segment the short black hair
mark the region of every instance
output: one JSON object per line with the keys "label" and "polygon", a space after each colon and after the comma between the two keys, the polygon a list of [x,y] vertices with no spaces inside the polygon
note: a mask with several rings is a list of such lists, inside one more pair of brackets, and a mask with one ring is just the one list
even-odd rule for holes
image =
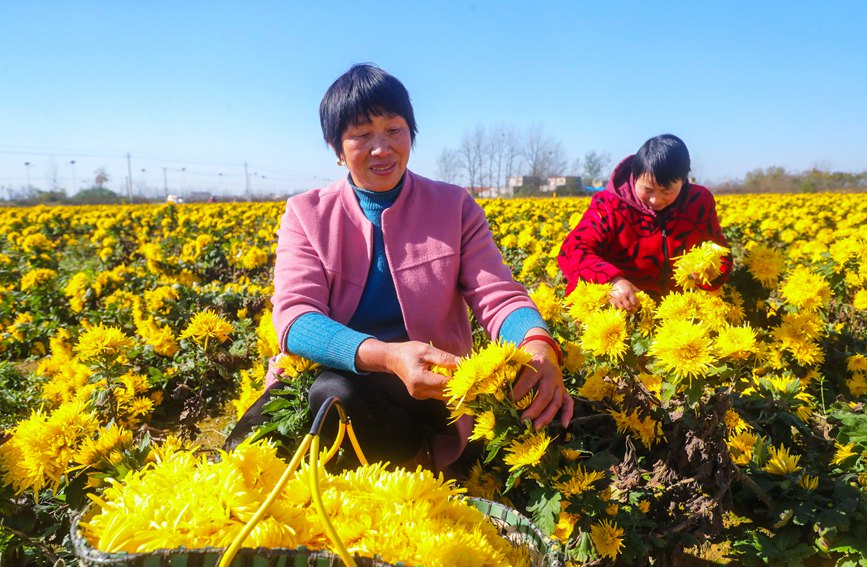
{"label": "short black hair", "polygon": [[669,134],[663,134],[649,139],[639,148],[632,161],[632,170],[633,178],[637,179],[644,174],[650,174],[656,183],[664,188],[681,179],[686,185],[691,166],[689,152],[684,142],[676,136]]}
{"label": "short black hair", "polygon": [[417,127],[408,91],[398,79],[373,64],[356,64],[337,79],[327,90],[320,104],[320,121],[325,141],[332,147],[339,158],[343,135],[348,128],[374,116],[389,115],[402,116],[410,128],[411,142],[414,146]]}

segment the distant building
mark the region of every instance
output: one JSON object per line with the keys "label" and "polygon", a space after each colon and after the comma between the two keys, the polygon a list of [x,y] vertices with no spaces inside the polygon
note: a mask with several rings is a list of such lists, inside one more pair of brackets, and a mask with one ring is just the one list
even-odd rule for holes
{"label": "distant building", "polygon": [[583,187],[581,177],[577,176],[552,176],[546,178],[540,186],[539,191],[544,194],[557,193],[566,194],[564,193],[572,194]]}

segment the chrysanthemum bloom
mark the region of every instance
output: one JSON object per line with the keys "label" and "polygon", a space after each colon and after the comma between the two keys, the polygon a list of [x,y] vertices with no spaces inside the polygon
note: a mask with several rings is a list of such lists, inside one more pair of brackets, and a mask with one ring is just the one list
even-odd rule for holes
{"label": "chrysanthemum bloom", "polygon": [[592,525],[590,531],[590,537],[597,552],[601,556],[615,559],[623,546],[623,538],[624,530],[618,526],[615,522],[605,519]]}
{"label": "chrysanthemum bloom", "polygon": [[650,347],[650,354],[658,360],[667,372],[672,372],[679,378],[689,377],[690,379],[704,376],[716,360],[708,333],[702,325],[686,321],[666,321],[658,330]]}
{"label": "chrysanthemum bloom", "polygon": [[756,351],[756,333],[748,323],[741,326],[727,326],[719,330],[715,342],[716,349],[720,358],[730,357],[737,360],[745,359]]}
{"label": "chrysanthemum bloom", "polygon": [[563,307],[561,299],[556,294],[554,289],[544,283],[540,283],[530,294],[531,298],[536,305],[543,319],[549,324],[555,326],[561,322],[563,317]]}
{"label": "chrysanthemum bloom", "polygon": [[723,420],[728,432],[731,434],[737,434],[751,429],[751,426],[743,420],[736,410],[728,409],[724,415]]}
{"label": "chrysanthemum bloom", "polygon": [[777,343],[777,349],[786,350],[791,353],[797,362],[803,365],[810,365],[819,363],[824,360],[824,353],[815,341],[822,336],[822,321],[814,311],[807,311],[799,313],[788,313],[784,315],[780,325],[772,329],[771,334]]}
{"label": "chrysanthemum bloom", "polygon": [[452,377],[445,386],[444,393],[447,398],[447,405],[453,410],[459,409],[464,402],[473,402],[477,396],[488,394],[504,397],[506,392],[504,386],[511,384],[522,368],[532,360],[532,355],[508,342],[491,342],[481,350],[460,361]]}
{"label": "chrysanthemum bloom", "polygon": [[144,342],[152,347],[157,354],[171,358],[180,348],[170,327],[158,325],[151,317],[140,321],[136,328]]}
{"label": "chrysanthemum bloom", "polygon": [[315,370],[319,365],[301,356],[290,353],[280,353],[277,357],[275,363],[277,367],[284,371],[280,376],[283,381],[293,380],[304,372]]}
{"label": "chrysanthemum bloom", "polygon": [[469,440],[485,439],[490,441],[494,436],[494,429],[496,422],[496,416],[492,410],[488,410],[476,416],[475,422],[472,434],[469,438]]}
{"label": "chrysanthemum bloom", "polygon": [[100,323],[90,328],[80,335],[75,349],[82,361],[88,361],[94,359],[103,359],[114,358],[123,353],[128,349],[132,347],[134,343],[133,339],[125,335],[121,329],[116,327],[108,327]]}
{"label": "chrysanthemum bloom", "polygon": [[817,489],[819,484],[819,477],[805,474],[799,480],[798,484],[803,488],[808,491],[813,491]]}
{"label": "chrysanthemum bloom", "polygon": [[802,470],[798,463],[801,457],[798,455],[791,455],[786,447],[782,445],[778,449],[773,446],[769,447],[770,458],[762,469],[766,472],[777,475],[784,476]]}
{"label": "chrysanthemum bloom", "polygon": [[112,451],[123,451],[131,446],[133,438],[132,431],[122,428],[112,423],[97,432],[96,438],[88,438],[84,440],[79,448],[75,453],[72,460],[82,466],[87,467],[92,466],[97,467],[102,463],[107,462]]}
{"label": "chrysanthemum bloom", "polygon": [[854,372],[851,377],[846,380],[846,385],[852,396],[857,397],[861,396],[867,392],[867,373],[859,372]]}
{"label": "chrysanthemum bloom", "polygon": [[10,439],[0,446],[0,471],[6,483],[12,485],[18,494],[26,490],[33,490],[36,499],[40,490],[51,485],[56,490],[67,467],[83,440],[96,431],[98,424],[95,414],[87,410],[86,405],[81,402],[70,402],[60,406],[48,415],[37,409],[26,419],[17,424]]}
{"label": "chrysanthemum bloom", "polygon": [[226,341],[229,335],[234,330],[232,325],[227,321],[209,309],[207,309],[194,315],[190,323],[184,331],[180,335],[179,339],[191,339],[207,348],[209,340],[214,339],[219,343]]}
{"label": "chrysanthemum bloom", "polygon": [[521,437],[513,440],[505,450],[507,454],[504,460],[505,464],[510,466],[510,473],[524,466],[533,466],[539,463],[544,456],[548,447],[552,440],[544,431],[526,434]]}
{"label": "chrysanthemum bloom", "polygon": [[580,518],[580,515],[567,512],[564,509],[569,505],[568,502],[561,503],[561,510],[559,514],[557,522],[553,536],[564,545],[568,543],[570,535],[571,535],[575,525]]}
{"label": "chrysanthemum bloom", "polygon": [[867,289],[861,289],[856,292],[853,298],[852,303],[854,308],[862,311],[867,310]]}
{"label": "chrysanthemum bloom", "polygon": [[754,278],[760,282],[765,288],[772,289],[777,285],[780,276],[785,269],[785,256],[780,252],[763,245],[757,245],[747,253],[744,263]]}
{"label": "chrysanthemum bloom", "polygon": [[609,371],[608,367],[600,367],[586,378],[585,382],[577,392],[578,395],[592,401],[601,401],[607,398],[618,402],[622,398],[622,394],[617,394],[617,384],[613,381],[617,378],[612,377],[607,380]]}
{"label": "chrysanthemum bloom", "polygon": [[696,289],[698,283],[708,285],[719,276],[723,257],[730,254],[730,250],[711,241],[706,241],[692,248],[684,254],[674,259],[674,278],[676,283],[685,290]]}
{"label": "chrysanthemum bloom", "polygon": [[564,370],[569,373],[575,374],[582,368],[585,362],[585,358],[582,352],[580,345],[570,341],[567,341],[562,344],[562,348],[564,356]]}
{"label": "chrysanthemum bloom", "polygon": [[567,313],[576,321],[582,322],[592,313],[608,305],[612,288],[612,284],[598,284],[581,280],[577,282],[576,286],[566,299],[567,304],[571,304]]}
{"label": "chrysanthemum bloom", "polygon": [[277,355],[279,351],[278,340],[275,329],[272,323],[272,314],[271,310],[266,310],[262,315],[257,326],[256,332],[257,336],[257,340],[256,344],[260,357],[267,358]]}
{"label": "chrysanthemum bloom", "polygon": [[144,292],[144,298],[147,309],[151,313],[168,314],[171,308],[171,302],[176,302],[179,298],[177,290],[171,286],[163,285]]}
{"label": "chrysanthemum bloom", "polygon": [[467,495],[479,497],[493,500],[497,498],[501,493],[502,488],[495,476],[485,471],[480,461],[476,461],[472,466],[466,480],[463,482]]}
{"label": "chrysanthemum bloom", "polygon": [[583,349],[591,352],[597,356],[605,356],[614,361],[619,361],[624,355],[628,347],[627,341],[628,337],[627,318],[628,313],[621,309],[609,307],[590,314],[584,320],[584,329],[581,339],[581,345]]}
{"label": "chrysanthemum bloom", "polygon": [[630,432],[640,439],[646,448],[650,448],[654,445],[661,433],[661,425],[650,415],[642,417],[636,409],[629,413],[625,410],[618,411],[609,410],[609,414],[614,418],[618,432],[623,433]]}
{"label": "chrysanthemum bloom", "polygon": [[847,360],[847,368],[850,372],[854,372],[858,371],[863,372],[867,372],[867,357],[862,354],[857,354],[850,356]]}
{"label": "chrysanthemum bloom", "polygon": [[255,364],[251,369],[244,369],[240,371],[239,391],[237,397],[229,402],[235,410],[237,419],[240,419],[258,398],[261,394],[262,387],[264,382],[265,369],[262,364]]}
{"label": "chrysanthemum bloom", "polygon": [[555,478],[565,479],[554,483],[554,487],[562,493],[566,497],[575,497],[589,490],[595,482],[605,477],[605,473],[599,471],[589,470],[585,469],[582,465],[577,465],[558,470],[554,477]]}
{"label": "chrysanthemum bloom", "polygon": [[56,279],[57,273],[53,270],[45,268],[40,268],[29,271],[22,276],[20,287],[22,291],[27,291],[44,285]]}
{"label": "chrysanthemum bloom", "polygon": [[831,461],[832,464],[840,466],[848,459],[859,454],[858,452],[854,451],[855,443],[851,442],[845,445],[841,445],[839,442],[835,441],[835,454]]}
{"label": "chrysanthemum bloom", "polygon": [[69,299],[70,307],[74,312],[79,313],[84,310],[84,305],[86,294],[89,288],[90,278],[85,272],[76,272],[69,280],[63,291],[65,296]]}
{"label": "chrysanthemum bloom", "polygon": [[831,298],[831,289],[825,278],[813,272],[807,266],[798,266],[790,271],[781,287],[781,293],[786,302],[799,308],[812,311],[825,307]]}
{"label": "chrysanthemum bloom", "polygon": [[745,431],[728,438],[727,444],[732,462],[740,466],[746,466],[753,458],[755,445],[758,441],[758,436]]}

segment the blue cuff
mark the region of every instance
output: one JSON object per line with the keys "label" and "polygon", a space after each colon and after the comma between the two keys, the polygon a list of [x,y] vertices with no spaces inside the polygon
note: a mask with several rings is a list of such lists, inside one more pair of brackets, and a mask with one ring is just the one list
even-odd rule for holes
{"label": "blue cuff", "polygon": [[529,330],[536,327],[543,328],[550,333],[548,326],[538,311],[530,307],[523,307],[516,310],[509,314],[503,322],[499,331],[499,339],[513,343],[517,345],[523,340]]}
{"label": "blue cuff", "polygon": [[286,350],[329,368],[350,371],[354,373],[358,373],[355,363],[356,354],[359,346],[364,340],[374,337],[353,330],[346,326],[339,323],[320,313],[306,313],[298,318],[291,326],[286,338]]}

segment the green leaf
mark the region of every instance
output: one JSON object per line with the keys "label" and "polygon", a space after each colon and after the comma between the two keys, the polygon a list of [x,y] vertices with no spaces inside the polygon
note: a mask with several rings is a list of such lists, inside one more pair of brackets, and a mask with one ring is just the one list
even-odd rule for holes
{"label": "green leaf", "polygon": [[532,513],[532,518],[535,524],[549,535],[554,533],[560,512],[562,495],[559,491],[549,488],[536,488],[531,491],[527,510]]}

